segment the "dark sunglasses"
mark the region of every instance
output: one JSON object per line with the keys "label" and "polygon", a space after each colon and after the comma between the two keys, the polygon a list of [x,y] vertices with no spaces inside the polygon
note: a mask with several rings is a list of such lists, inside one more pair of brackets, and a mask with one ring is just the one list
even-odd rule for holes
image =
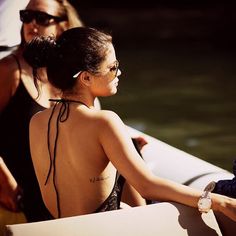
{"label": "dark sunglasses", "polygon": [[20,10],[20,19],[22,22],[27,24],[35,20],[38,25],[45,26],[49,26],[52,22],[51,20],[53,20],[53,22],[58,22],[67,21],[67,16],[59,17],[60,16],[55,16],[48,14],[44,12],[31,10]]}

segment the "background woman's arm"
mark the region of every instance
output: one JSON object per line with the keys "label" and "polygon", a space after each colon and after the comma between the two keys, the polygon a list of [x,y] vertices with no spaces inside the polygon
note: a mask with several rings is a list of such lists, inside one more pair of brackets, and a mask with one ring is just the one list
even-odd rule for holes
{"label": "background woman's arm", "polygon": [[0,204],[4,207],[12,211],[17,211],[19,210],[18,205],[18,201],[21,200],[17,198],[20,196],[21,196],[21,191],[15,179],[5,164],[2,158],[0,156]]}

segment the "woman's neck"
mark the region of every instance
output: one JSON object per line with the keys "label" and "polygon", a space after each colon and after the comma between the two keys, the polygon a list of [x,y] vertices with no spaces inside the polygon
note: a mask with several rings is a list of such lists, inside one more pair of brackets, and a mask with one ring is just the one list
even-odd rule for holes
{"label": "woman's neck", "polygon": [[64,93],[62,97],[62,99],[63,99],[76,102],[81,103],[85,105],[89,108],[94,108],[94,102],[95,98],[93,98],[90,96],[83,94],[79,93],[81,94],[76,93],[78,94],[66,94]]}

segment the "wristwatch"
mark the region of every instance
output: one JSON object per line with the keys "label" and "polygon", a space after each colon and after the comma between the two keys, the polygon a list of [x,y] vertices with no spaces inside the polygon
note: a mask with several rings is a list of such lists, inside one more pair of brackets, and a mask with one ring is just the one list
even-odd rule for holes
{"label": "wristwatch", "polygon": [[216,183],[213,181],[209,183],[205,188],[203,193],[200,198],[198,202],[198,209],[201,213],[205,213],[209,212],[210,208],[211,210],[212,201],[209,193],[212,192],[215,187]]}

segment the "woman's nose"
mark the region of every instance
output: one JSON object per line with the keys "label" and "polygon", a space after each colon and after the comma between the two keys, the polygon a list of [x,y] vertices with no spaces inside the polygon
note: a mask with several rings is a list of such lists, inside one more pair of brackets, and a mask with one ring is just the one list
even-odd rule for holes
{"label": "woman's nose", "polygon": [[117,76],[120,76],[121,74],[121,70],[119,69],[118,68]]}
{"label": "woman's nose", "polygon": [[35,19],[33,19],[30,23],[31,26],[34,30],[38,30],[38,24],[37,24]]}

